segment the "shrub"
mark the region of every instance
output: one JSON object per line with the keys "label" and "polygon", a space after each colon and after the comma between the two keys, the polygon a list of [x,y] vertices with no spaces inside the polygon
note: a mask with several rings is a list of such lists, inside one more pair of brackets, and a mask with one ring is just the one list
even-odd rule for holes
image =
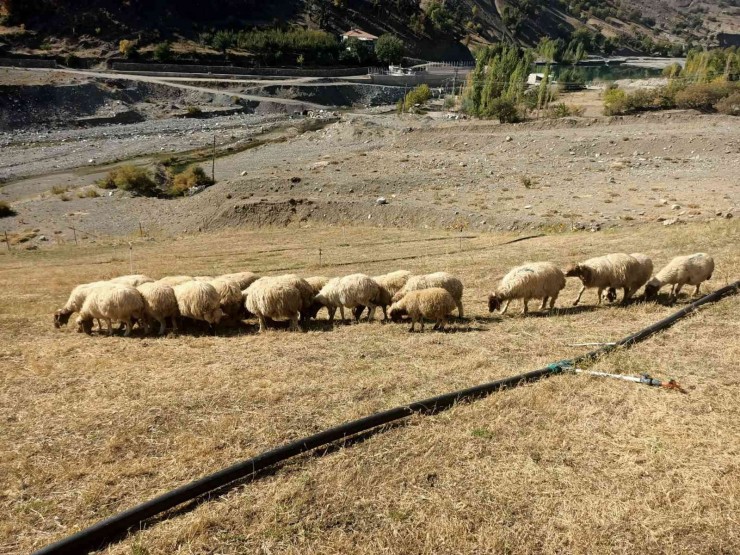
{"label": "shrub", "polygon": [[404,46],[402,41],[394,35],[389,34],[385,34],[380,36],[376,42],[375,49],[376,58],[381,62],[389,64],[395,64],[400,63],[404,53]]}
{"label": "shrub", "polygon": [[421,106],[427,102],[431,97],[431,90],[427,84],[423,84],[408,92],[404,99],[400,104],[400,111],[403,110],[407,111],[417,106],[417,105]]}
{"label": "shrub", "polygon": [[515,102],[509,98],[499,97],[490,102],[486,115],[493,117],[497,117],[501,123],[514,123],[521,120],[521,116]]}
{"label": "shrub", "polygon": [[200,117],[203,113],[201,109],[199,107],[195,106],[187,106],[186,111],[186,116],[190,118],[196,118]]}
{"label": "shrub", "polygon": [[59,185],[52,186],[51,193],[55,195],[60,195],[66,193],[69,189],[68,187]]}
{"label": "shrub", "polygon": [[674,63],[662,69],[662,75],[671,79],[675,78],[679,76],[682,70],[682,65],[678,63]]}
{"label": "shrub", "polygon": [[191,188],[197,186],[210,186],[215,182],[206,174],[202,167],[195,165],[191,165],[182,172],[174,176],[173,182],[170,191],[171,195],[181,195],[186,193]]}
{"label": "shrub", "polygon": [[0,218],[10,217],[16,215],[16,213],[8,203],[4,201],[0,201]]}
{"label": "shrub", "polygon": [[119,42],[119,50],[120,54],[127,58],[132,58],[136,57],[137,49],[136,42],[131,40],[124,39]]}
{"label": "shrub", "polygon": [[157,189],[156,184],[147,170],[130,164],[127,164],[111,170],[105,178],[99,182],[99,186],[105,189],[113,189],[117,188],[122,190],[129,191],[146,196],[153,196],[157,194]]}
{"label": "shrub", "polygon": [[627,105],[627,95],[622,89],[611,89],[604,92],[604,111],[605,115],[616,115],[625,113]]}
{"label": "shrub", "polygon": [[676,107],[684,109],[694,109],[706,112],[712,111],[715,105],[724,98],[730,96],[737,87],[734,83],[726,82],[717,82],[715,83],[701,83],[689,85],[684,89],[676,93],[675,97]]}
{"label": "shrub", "polygon": [[559,73],[557,77],[558,86],[561,91],[581,90],[581,89],[585,88],[585,78],[582,72],[576,68],[568,68]]}
{"label": "shrub", "polygon": [[79,191],[77,194],[78,199],[79,198],[96,198],[100,196],[96,189],[92,188],[87,189]]}
{"label": "shrub", "polygon": [[740,91],[737,91],[719,101],[718,102],[715,107],[717,111],[723,114],[735,116],[740,116]]}
{"label": "shrub", "polygon": [[582,116],[585,110],[583,107],[579,106],[568,105],[562,102],[549,107],[546,113],[547,117],[552,118],[561,118],[575,116]]}
{"label": "shrub", "polygon": [[161,62],[165,62],[171,60],[172,56],[172,52],[170,42],[165,41],[156,45],[154,49],[153,54],[154,59]]}

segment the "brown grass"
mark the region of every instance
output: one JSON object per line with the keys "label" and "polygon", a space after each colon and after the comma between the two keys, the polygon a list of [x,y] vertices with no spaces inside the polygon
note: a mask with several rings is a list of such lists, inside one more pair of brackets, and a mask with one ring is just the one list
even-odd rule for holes
{"label": "brown grass", "polygon": [[[647,252],[659,267],[675,254],[702,251],[714,253],[718,268],[706,291],[740,278],[740,224],[732,220],[711,224],[558,235],[497,247],[515,235],[484,235],[464,240],[462,253],[455,233],[447,240],[423,241],[441,234],[354,228],[236,232],[134,243],[134,271],[149,274],[212,274],[234,270],[274,271],[289,267],[304,275],[382,272],[399,268],[420,272],[446,270],[460,274],[466,286],[464,301],[472,321],[457,324],[457,333],[408,334],[405,326],[374,323],[328,329],[321,323],[302,335],[275,330],[258,337],[251,327],[220,336],[170,336],[163,338],[88,337],[51,328],[51,315],[76,283],[128,273],[128,245],[103,242],[0,256],[0,516],[0,553],[25,553],[170,489],[269,448],[347,420],[413,400],[528,370],[582,352],[567,343],[614,340],[668,315],[675,309],[653,304],[562,311],[558,316],[522,318],[514,304],[508,316],[488,318],[484,300],[495,279],[523,260],[549,259],[561,264],[611,251]],[[566,375],[498,394],[432,417],[417,417],[368,441],[321,457],[305,456],[264,478],[132,536],[104,552],[117,554],[222,553],[732,553],[740,551],[739,404],[740,298],[735,297],[709,307],[649,341],[595,364],[600,370],[678,379],[689,395],[616,381]],[[557,305],[566,308],[575,296],[578,286],[570,281]],[[318,269],[318,247],[323,248],[325,266]],[[380,263],[372,260],[417,257]],[[592,305],[595,292],[583,296]]]}

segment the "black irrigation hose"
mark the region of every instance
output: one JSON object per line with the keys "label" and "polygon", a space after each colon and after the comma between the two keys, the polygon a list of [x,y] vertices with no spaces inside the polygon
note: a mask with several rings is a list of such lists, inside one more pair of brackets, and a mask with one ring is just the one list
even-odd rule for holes
{"label": "black irrigation hose", "polygon": [[33,555],[47,555],[78,554],[101,548],[131,528],[154,516],[239,480],[247,477],[292,457],[418,413],[434,413],[448,408],[461,401],[478,398],[503,389],[534,381],[563,371],[581,362],[592,360],[621,346],[628,347],[670,326],[703,305],[740,291],[740,280],[694,302],[668,317],[611,345],[603,347],[573,359],[558,362],[541,369],[441,395],[381,412],[340,425],[282,446],[180,487],[96,524],[37,551]]}

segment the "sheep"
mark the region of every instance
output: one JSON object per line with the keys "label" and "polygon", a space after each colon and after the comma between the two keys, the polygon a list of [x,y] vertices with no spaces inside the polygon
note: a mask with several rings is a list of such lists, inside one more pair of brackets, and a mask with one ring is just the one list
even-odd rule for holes
{"label": "sheep", "polygon": [[299,319],[310,304],[310,299],[313,295],[313,288],[303,279],[293,275],[273,277],[264,277],[253,282],[244,293],[246,309],[257,316],[259,320],[259,331],[263,333],[266,329],[266,319],[277,320],[290,320],[289,329],[299,331]]}
{"label": "sheep", "polygon": [[597,304],[601,305],[603,290],[611,287],[624,289],[624,297],[622,302],[626,303],[639,287],[635,287],[641,276],[641,267],[639,261],[627,254],[621,253],[614,253],[604,256],[592,258],[580,263],[575,264],[568,268],[565,273],[566,277],[578,277],[582,283],[582,287],[577,298],[573,303],[574,306],[578,305],[584,291],[588,288],[598,288],[598,299]]}
{"label": "sheep", "polygon": [[143,275],[124,275],[109,280],[111,283],[115,283],[135,288],[142,284],[154,282],[155,280],[147,276]]}
{"label": "sheep", "polygon": [[173,287],[187,282],[194,281],[194,279],[192,276],[180,275],[178,276],[166,276],[158,280],[158,284],[159,283]]}
{"label": "sheep", "polygon": [[211,284],[201,281],[188,281],[173,287],[176,298],[180,315],[184,317],[207,322],[210,324],[218,324],[224,315],[220,307],[221,301],[219,294]]}
{"label": "sheep", "polygon": [[493,312],[503,306],[501,313],[506,313],[511,299],[523,299],[523,314],[528,314],[528,303],[531,298],[542,299],[540,310],[545,310],[549,298],[551,311],[553,309],[559,293],[566,285],[565,275],[556,265],[550,262],[533,262],[515,268],[506,274],[493,294],[489,295],[488,300],[489,312]]}
{"label": "sheep", "polygon": [[91,291],[96,288],[110,286],[110,282],[106,281],[98,281],[90,283],[78,285],[72,291],[65,305],[54,313],[54,327],[57,328],[67,325],[69,319],[74,312],[79,312],[86,298]]}
{"label": "sheep", "polygon": [[126,328],[125,336],[129,336],[132,329],[132,318],[141,319],[144,314],[145,308],[144,299],[137,289],[125,285],[115,284],[108,287],[98,287],[90,291],[84,302],[77,320],[78,331],[91,334],[93,319],[101,319],[107,321],[108,335],[113,336],[112,320],[122,321]]}
{"label": "sheep", "polygon": [[463,289],[463,285],[460,279],[455,276],[445,272],[437,272],[431,274],[415,276],[410,277],[406,283],[392,298],[393,302],[397,302],[406,294],[411,291],[431,288],[440,287],[448,291],[452,296],[456,303],[459,317],[464,317],[462,301]]}
{"label": "sheep", "polygon": [[699,295],[701,282],[711,279],[714,269],[714,259],[706,253],[698,253],[691,255],[675,257],[652,278],[648,282],[645,288],[645,299],[654,299],[663,285],[672,284],[670,298],[672,302],[677,299],[681,289],[686,284],[696,286],[693,295]]}
{"label": "sheep", "polygon": [[411,291],[406,294],[391,306],[390,317],[395,322],[400,321],[402,316],[409,315],[412,323],[409,332],[413,332],[416,323],[420,321],[420,331],[424,332],[424,319],[435,320],[433,329],[443,331],[450,313],[458,307],[458,303],[446,289],[435,287]]}
{"label": "sheep", "polygon": [[[653,272],[653,262],[647,255],[640,253],[631,253],[630,255],[640,263],[640,271],[635,276],[635,280],[633,284],[635,288],[633,294],[649,280]],[[609,288],[607,295],[608,302],[613,302],[617,299],[616,288]]]}
{"label": "sheep", "polygon": [[220,301],[220,306],[225,315],[232,317],[237,317],[240,312],[243,300],[241,290],[236,282],[221,278],[209,282],[216,290],[219,295]]}
{"label": "sheep", "polygon": [[173,331],[177,331],[177,318],[179,314],[177,299],[174,290],[171,286],[158,282],[140,284],[137,288],[144,301],[144,311],[148,319],[156,320],[160,324],[159,335],[163,335],[166,331],[166,319],[171,318]]}
{"label": "sheep", "polygon": [[[378,284],[371,278],[364,274],[353,274],[340,278],[333,278],[326,284],[316,296],[312,316],[315,315],[321,305],[326,306],[329,313],[329,322],[332,323],[338,307],[343,322],[345,317],[344,307],[352,309],[360,305],[369,307],[369,321],[373,320],[376,305],[380,292]],[[359,321],[356,315],[354,320]]]}
{"label": "sheep", "polygon": [[227,280],[236,283],[240,290],[244,290],[248,288],[253,282],[261,277],[251,272],[237,272],[239,273],[224,274],[215,279]]}
{"label": "sheep", "polygon": [[330,278],[323,276],[314,276],[312,277],[305,278],[305,281],[311,286],[314,291],[315,295],[319,293],[322,288],[329,282]]}
{"label": "sheep", "polygon": [[211,276],[204,275],[200,276],[195,276],[193,279],[196,281],[210,282],[214,280],[214,276]]}
{"label": "sheep", "polygon": [[[411,273],[405,270],[399,270],[385,274],[376,276],[372,278],[381,288],[380,292],[375,304],[383,310],[384,320],[388,320],[387,312],[387,308],[392,302],[392,298],[406,283],[411,275]],[[354,315],[358,320],[365,308],[366,307],[360,305],[354,309]]]}

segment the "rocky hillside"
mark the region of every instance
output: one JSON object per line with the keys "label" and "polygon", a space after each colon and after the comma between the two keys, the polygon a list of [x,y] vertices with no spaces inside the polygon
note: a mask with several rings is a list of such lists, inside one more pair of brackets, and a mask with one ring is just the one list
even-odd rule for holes
{"label": "rocky hillside", "polygon": [[736,40],[740,37],[740,0],[658,0],[652,3],[633,0],[289,0],[266,2],[258,0],[20,0],[0,0],[0,41],[0,50],[36,55],[81,52],[85,55],[102,56],[117,54],[121,39],[136,40],[142,46],[168,40],[178,43],[207,46],[200,38],[219,30],[240,30],[258,27],[282,27],[293,25],[339,33],[353,27],[359,27],[374,34],[392,33],[404,39],[409,55],[427,59],[459,59],[468,57],[471,46],[507,39],[535,46],[543,36],[562,39],[567,46],[577,29],[592,36],[583,44],[590,53],[637,52],[648,54],[679,54],[685,45],[711,45]]}

